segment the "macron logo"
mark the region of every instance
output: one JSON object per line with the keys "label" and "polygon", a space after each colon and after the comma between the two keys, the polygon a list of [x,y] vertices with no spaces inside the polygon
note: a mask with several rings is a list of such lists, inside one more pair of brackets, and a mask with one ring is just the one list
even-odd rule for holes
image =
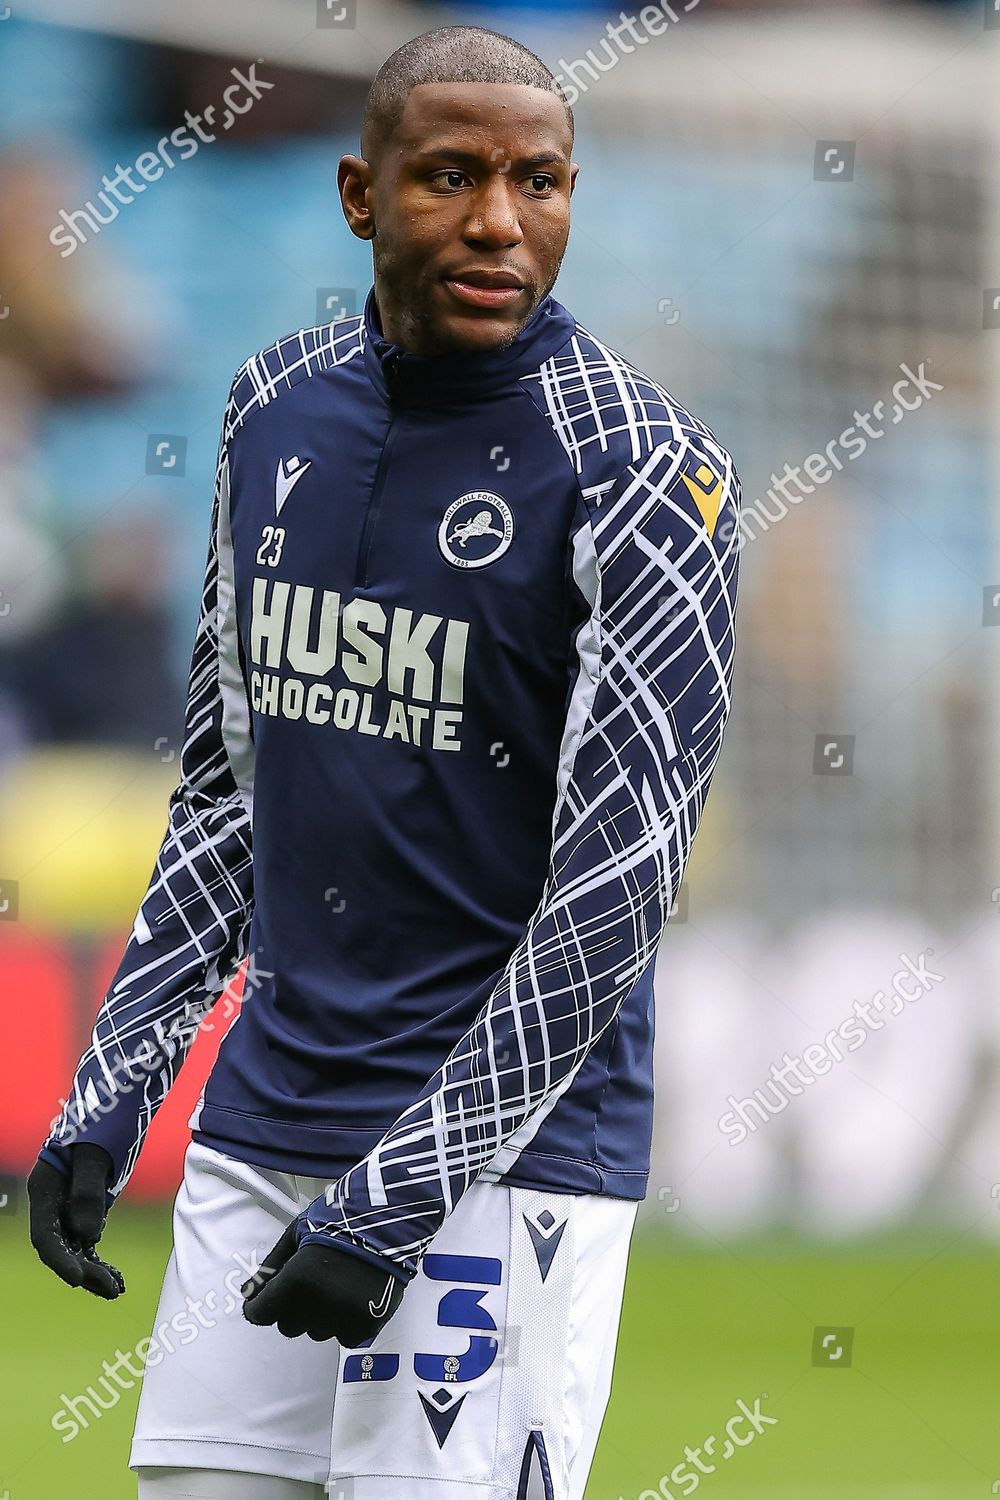
{"label": "macron logo", "polygon": [[279,515],[289,495],[297,482],[311,465],[311,461],[301,462],[297,455],[285,460],[280,460],[278,464],[275,479],[275,505],[276,515]]}

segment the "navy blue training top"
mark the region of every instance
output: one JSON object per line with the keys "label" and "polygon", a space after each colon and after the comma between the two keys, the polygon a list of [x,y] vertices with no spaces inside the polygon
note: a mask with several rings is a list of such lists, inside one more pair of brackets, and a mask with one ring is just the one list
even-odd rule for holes
{"label": "navy blue training top", "polygon": [[441,1223],[475,1179],[640,1199],[647,1185],[652,1109],[653,969],[658,942],[686,866],[729,716],[739,551],[739,483],[729,453],[661,387],[586,330],[550,295],[506,349],[418,357],[384,338],[372,289],[362,314],[293,333],[250,358],[235,375],[224,417],[203,599],[192,660],[181,775],[153,876],[69,1094],[41,1154],[60,1165],[71,1142],[93,1140],[114,1157],[109,1203],[128,1182],[148,1127],[203,1017],[246,958],[246,991],[191,1121],[195,1138],[249,1163],[329,1179],[330,1189],[300,1217],[299,1240],[336,1238],[410,1276]]}

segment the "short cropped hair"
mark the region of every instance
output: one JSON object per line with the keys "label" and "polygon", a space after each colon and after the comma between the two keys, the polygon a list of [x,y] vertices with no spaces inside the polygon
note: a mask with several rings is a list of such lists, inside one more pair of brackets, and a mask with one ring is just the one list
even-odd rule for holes
{"label": "short cropped hair", "polygon": [[411,89],[420,84],[457,82],[512,83],[529,85],[554,93],[564,106],[572,140],[575,130],[573,112],[559,83],[544,62],[526,46],[510,37],[476,25],[450,25],[423,32],[401,46],[381,65],[369,89],[362,116],[361,157],[373,164],[400,121]]}

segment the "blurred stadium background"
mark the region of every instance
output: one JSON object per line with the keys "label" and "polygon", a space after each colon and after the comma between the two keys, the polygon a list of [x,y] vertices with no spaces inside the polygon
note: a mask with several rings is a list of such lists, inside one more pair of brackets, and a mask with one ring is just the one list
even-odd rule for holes
{"label": "blurred stadium background", "polygon": [[[52,1281],[31,1256],[19,1184],[48,1128],[146,885],[172,789],[222,404],[236,365],[278,334],[360,308],[371,279],[369,249],[348,234],[335,189],[339,154],[356,150],[360,102],[378,64],[404,39],[443,21],[475,21],[520,37],[579,88],[572,240],[555,293],[587,325],[703,416],[737,457],[748,515],[736,708],[704,828],[657,966],[659,1103],[653,1181],[635,1248],[615,1388],[588,1500],[688,1493],[667,1478],[684,1454],[755,1397],[778,1423],[702,1478],[707,1493],[786,1500],[956,1500],[1000,1492],[997,1253],[1000,1230],[1000,955],[998,409],[1000,394],[1000,4],[692,2],[651,8],[659,34],[630,52],[601,45],[622,12],[604,4],[436,7],[361,0],[15,0],[0,9],[0,999],[0,1264],[5,1302],[0,1497],[125,1499],[134,1390],[67,1446],[50,1427],[52,1413],[150,1330],[189,1115],[222,1028],[201,1035],[104,1242],[131,1285],[121,1304],[100,1306]],[[175,165],[63,257],[49,236],[111,176],[212,101],[252,63],[273,87],[221,137]],[[920,955],[940,979],[799,1092],[766,1090],[771,1064],[801,1056]],[[812,490],[783,505],[773,478],[833,445],[843,467],[811,467]],[[902,365],[940,387],[891,420]],[[847,453],[842,433],[871,413],[865,452]],[[738,1143],[719,1124],[731,1109],[753,1124]]]}

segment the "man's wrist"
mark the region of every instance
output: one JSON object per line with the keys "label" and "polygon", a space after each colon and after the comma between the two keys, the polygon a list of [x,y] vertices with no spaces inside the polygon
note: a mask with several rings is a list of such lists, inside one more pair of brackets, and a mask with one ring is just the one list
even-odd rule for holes
{"label": "man's wrist", "polygon": [[363,1260],[396,1277],[403,1282],[408,1284],[414,1273],[390,1259],[385,1255],[361,1245],[336,1233],[319,1230],[308,1230],[297,1239],[297,1249],[309,1244],[319,1244]]}
{"label": "man's wrist", "polygon": [[67,1148],[45,1145],[39,1152],[38,1159],[54,1167],[66,1176],[70,1176],[72,1171],[71,1159]]}
{"label": "man's wrist", "polygon": [[77,1141],[67,1144],[49,1140],[45,1143],[39,1152],[38,1159],[55,1168],[68,1178],[72,1178],[74,1169],[74,1151],[84,1147],[88,1147],[106,1157],[108,1162],[106,1178],[104,1209],[107,1214],[114,1205],[116,1200],[111,1190],[111,1184],[115,1179],[116,1170],[113,1157],[107,1147],[99,1146],[97,1142]]}

